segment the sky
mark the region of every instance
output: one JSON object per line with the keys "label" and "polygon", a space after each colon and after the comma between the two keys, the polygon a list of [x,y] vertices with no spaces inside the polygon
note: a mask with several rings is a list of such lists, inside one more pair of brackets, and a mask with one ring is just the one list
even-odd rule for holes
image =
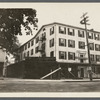
{"label": "sky", "polygon": [[[81,18],[80,17],[84,14],[82,13],[88,12],[87,16],[89,16],[89,20],[90,26],[89,24],[88,29],[94,29],[96,31],[100,31],[100,3],[66,3],[68,2],[62,3],[44,3],[40,2],[42,3],[5,3],[1,4],[0,2],[0,7],[3,8],[32,8],[36,10],[37,12],[37,17],[39,21],[38,24],[38,29],[40,29],[42,25],[48,24],[50,23],[57,22],[69,25],[80,27],[84,28],[84,25],[81,25],[80,22]],[[29,40],[30,38],[34,37],[37,31],[33,31],[33,33],[34,35],[28,36],[24,35],[22,36],[18,36],[19,42],[22,44]]]}

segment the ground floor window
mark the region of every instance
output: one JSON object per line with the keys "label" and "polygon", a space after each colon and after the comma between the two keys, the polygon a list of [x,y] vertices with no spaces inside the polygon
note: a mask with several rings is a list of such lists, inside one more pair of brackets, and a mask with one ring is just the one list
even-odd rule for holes
{"label": "ground floor window", "polygon": [[99,62],[100,62],[100,55],[96,55],[96,61]]}
{"label": "ground floor window", "polygon": [[59,51],[59,59],[66,59],[66,52],[62,51]]}
{"label": "ground floor window", "polygon": [[71,60],[75,60],[75,53],[71,52],[68,52],[68,59]]}
{"label": "ground floor window", "polygon": [[90,56],[90,60],[93,61],[94,61],[94,55],[92,53]]}

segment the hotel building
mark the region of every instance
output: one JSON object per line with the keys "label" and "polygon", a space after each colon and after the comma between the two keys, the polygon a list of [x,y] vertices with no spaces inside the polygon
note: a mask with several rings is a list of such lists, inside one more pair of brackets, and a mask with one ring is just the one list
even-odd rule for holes
{"label": "hotel building", "polygon": [[[66,78],[76,77],[81,78],[85,78],[89,77],[88,73],[89,67],[89,63],[87,46],[86,37],[86,33],[85,29],[77,27],[64,24],[55,22],[54,23],[43,25],[34,37],[21,46],[18,50],[20,57],[20,61],[26,60],[24,59],[27,57],[55,57],[56,59],[56,61],[62,69],[62,76],[66,76]],[[88,37],[90,52],[90,57],[92,69],[93,75],[95,76],[100,74],[100,32],[99,32],[92,30],[88,30],[87,33],[88,33]],[[70,74],[67,73],[70,72]]]}

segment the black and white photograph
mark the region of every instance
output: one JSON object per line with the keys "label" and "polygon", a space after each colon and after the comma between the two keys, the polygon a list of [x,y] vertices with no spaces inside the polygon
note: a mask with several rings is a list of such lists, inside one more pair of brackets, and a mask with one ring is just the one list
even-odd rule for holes
{"label": "black and white photograph", "polygon": [[91,93],[100,92],[100,20],[100,3],[68,3],[63,3],[0,3],[0,93],[31,93],[60,93]]}

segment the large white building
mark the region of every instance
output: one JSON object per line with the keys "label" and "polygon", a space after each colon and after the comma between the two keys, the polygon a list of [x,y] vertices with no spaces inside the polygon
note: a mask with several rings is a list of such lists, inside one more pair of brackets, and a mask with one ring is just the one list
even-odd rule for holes
{"label": "large white building", "polygon": [[[18,49],[20,56],[20,61],[25,60],[25,57],[55,57],[57,62],[59,63],[61,67],[68,71],[68,70],[74,75],[78,77],[88,77],[89,64],[87,48],[86,35],[85,29],[77,27],[64,24],[60,23],[57,23],[55,22],[50,24],[44,25],[43,25],[34,37],[19,48],[19,51]],[[88,38],[90,50],[90,56],[92,65],[92,69],[95,76],[96,75],[100,73],[100,32],[99,32],[92,30],[88,30]],[[65,73],[64,69],[63,72],[64,73]]]}

